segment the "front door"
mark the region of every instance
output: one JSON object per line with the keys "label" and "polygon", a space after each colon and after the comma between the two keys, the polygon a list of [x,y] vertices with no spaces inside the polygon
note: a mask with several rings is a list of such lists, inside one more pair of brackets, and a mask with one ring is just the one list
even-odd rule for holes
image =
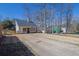
{"label": "front door", "polygon": [[27,33],[30,33],[30,31],[28,27],[27,29]]}
{"label": "front door", "polygon": [[30,33],[30,28],[23,28],[23,33]]}

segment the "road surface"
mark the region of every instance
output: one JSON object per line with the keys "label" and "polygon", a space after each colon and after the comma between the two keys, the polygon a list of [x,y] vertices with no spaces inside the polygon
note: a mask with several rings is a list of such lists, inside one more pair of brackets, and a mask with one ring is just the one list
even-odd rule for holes
{"label": "road surface", "polygon": [[[19,35],[15,35],[19,38],[20,41],[24,43],[24,45],[28,46],[31,51],[36,55],[41,56],[79,56],[79,43],[78,45],[79,41],[79,40],[75,40],[77,41],[71,39],[71,40],[68,41],[68,38],[66,41],[66,39],[62,37],[61,39],[59,38],[54,39],[52,35],[52,39],[51,41],[50,34],[17,34]],[[54,38],[56,36],[55,34]],[[77,37],[77,39],[78,39],[78,38]]]}
{"label": "road surface", "polygon": [[34,56],[34,55],[22,42],[15,36],[7,36],[1,39],[3,40],[0,42],[0,56]]}

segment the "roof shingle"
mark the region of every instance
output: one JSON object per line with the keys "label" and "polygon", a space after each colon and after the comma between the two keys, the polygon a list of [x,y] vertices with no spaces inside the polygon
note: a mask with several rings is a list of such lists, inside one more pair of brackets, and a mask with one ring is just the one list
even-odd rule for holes
{"label": "roof shingle", "polygon": [[36,26],[32,21],[28,22],[25,20],[18,20],[17,23],[19,26]]}

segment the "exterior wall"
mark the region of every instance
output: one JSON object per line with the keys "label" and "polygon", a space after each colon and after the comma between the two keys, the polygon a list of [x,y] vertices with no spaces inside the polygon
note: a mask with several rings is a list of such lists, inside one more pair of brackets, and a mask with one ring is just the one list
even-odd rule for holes
{"label": "exterior wall", "polygon": [[23,33],[23,31],[22,27],[19,27],[19,33]]}
{"label": "exterior wall", "polygon": [[16,26],[15,24],[16,29],[16,33],[19,33],[20,32],[19,27],[17,23],[17,21],[15,22]]}
{"label": "exterior wall", "polygon": [[[20,32],[18,33],[27,33],[27,28],[29,28],[30,33],[35,33],[36,31],[36,27],[27,27],[23,26],[21,27],[20,25],[20,31],[19,29]],[[26,28],[26,32],[23,32],[23,28]]]}
{"label": "exterior wall", "polygon": [[31,27],[21,26],[20,27],[20,32],[18,33],[27,33],[27,29],[26,32],[23,32],[23,28],[27,28],[26,29]]}
{"label": "exterior wall", "polygon": [[30,27],[30,32],[33,33],[37,32],[37,31],[36,27],[32,27],[31,29]]}

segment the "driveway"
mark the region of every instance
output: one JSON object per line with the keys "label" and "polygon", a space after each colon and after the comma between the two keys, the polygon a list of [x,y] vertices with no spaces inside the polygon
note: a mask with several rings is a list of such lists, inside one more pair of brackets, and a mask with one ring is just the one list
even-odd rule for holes
{"label": "driveway", "polygon": [[15,36],[5,36],[7,37],[3,37],[5,38],[1,40],[3,41],[0,42],[0,56],[33,56],[34,54],[26,47],[28,46],[26,46]]}
{"label": "driveway", "polygon": [[[31,51],[36,55],[43,56],[79,56],[79,44],[78,43],[79,41],[77,41],[77,45],[75,41],[71,40],[68,41],[68,38],[67,41],[65,41],[67,40],[62,37],[61,39],[59,38],[54,39],[52,35],[52,39],[51,41],[51,36],[50,38],[51,34],[41,34],[37,33],[39,34],[20,34],[16,35],[20,40],[20,41],[24,43],[24,45],[28,46]],[[56,36],[55,34],[54,37]]]}

